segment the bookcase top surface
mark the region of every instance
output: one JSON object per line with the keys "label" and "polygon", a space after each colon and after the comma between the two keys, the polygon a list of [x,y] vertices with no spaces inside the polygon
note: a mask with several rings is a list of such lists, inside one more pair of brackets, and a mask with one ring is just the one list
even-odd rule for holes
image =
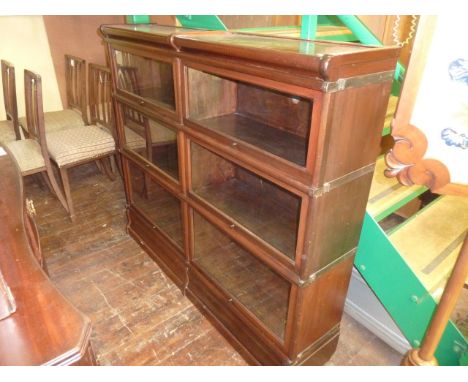
{"label": "bookcase top surface", "polygon": [[175,33],[180,33],[197,31],[198,29],[173,26],[154,24],[109,24],[101,26],[105,31],[115,30],[132,31],[136,33],[140,33],[151,34],[157,36],[169,36]]}
{"label": "bookcase top surface", "polygon": [[[102,25],[101,30],[105,36],[113,38],[123,38],[128,40],[168,45],[173,51],[188,52],[196,51],[238,59],[261,62],[270,65],[279,65],[317,73],[319,77],[329,77],[331,69],[346,65],[391,60],[396,62],[399,52],[399,48],[395,46],[370,46],[354,43],[339,42],[318,40],[307,40],[284,37],[259,35],[226,31],[214,31],[153,24],[138,24],[134,25]],[[368,72],[394,69],[394,64],[377,66],[379,70],[369,69]]]}
{"label": "bookcase top surface", "polygon": [[104,36],[122,38],[134,40],[139,40],[167,45],[172,45],[171,41],[174,36],[178,34],[193,33],[202,30],[200,29],[186,28],[182,27],[153,24],[110,24],[106,25],[101,25],[100,29]]}
{"label": "bookcase top surface", "polygon": [[181,47],[185,45],[182,41],[186,40],[197,41],[202,43],[219,44],[249,48],[272,50],[299,54],[311,56],[332,55],[333,56],[385,48],[352,43],[335,42],[331,41],[307,40],[295,38],[273,36],[257,35],[249,33],[245,33],[224,31],[212,31],[201,29],[188,28],[155,24],[116,24],[112,25],[103,25],[102,29],[105,35],[119,35],[137,38],[146,36],[145,40],[152,37],[156,40],[163,38],[168,38],[173,37],[177,39]]}
{"label": "bookcase top surface", "polygon": [[256,35],[244,33],[222,32],[206,32],[202,33],[179,35],[175,36],[181,47],[184,46],[184,40],[189,40],[209,44],[222,44],[227,46],[268,50],[272,50],[287,53],[292,53],[310,56],[339,55],[373,50],[378,47],[367,46],[359,44],[334,42],[330,41],[307,40],[292,38],[272,36]]}

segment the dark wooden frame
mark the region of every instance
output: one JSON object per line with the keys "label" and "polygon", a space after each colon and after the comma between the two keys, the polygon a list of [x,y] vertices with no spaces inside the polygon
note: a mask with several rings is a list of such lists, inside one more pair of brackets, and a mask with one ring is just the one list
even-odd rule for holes
{"label": "dark wooden frame", "polygon": [[[379,152],[379,142],[391,85],[391,72],[395,66],[398,50],[394,48],[363,48],[357,53],[346,53],[341,56],[304,56],[260,48],[231,46],[221,41],[224,34],[228,39],[236,35],[228,32],[178,31],[160,31],[158,26],[146,26],[140,31],[138,26],[132,28],[111,26],[102,28],[110,56],[119,137],[123,137],[123,119],[119,104],[126,104],[146,115],[166,122],[178,130],[180,185],[163,176],[154,165],[126,149],[123,140],[118,143],[123,159],[124,181],[127,198],[128,231],[172,279],[249,361],[255,364],[322,364],[331,356],[337,344],[341,317],[372,176],[373,164]],[[198,125],[188,119],[187,67],[312,100],[313,108],[308,139],[308,155],[305,166],[300,166]],[[195,142],[219,156],[263,178],[301,198],[295,258],[291,260],[192,191],[190,142]],[[241,303],[194,262],[193,210],[291,285],[284,338],[280,338],[272,332]],[[173,60],[176,107],[181,113],[180,118],[170,121],[167,114],[145,104],[139,105],[136,98],[117,89],[118,73],[112,50],[121,47],[138,54],[158,58],[165,56]],[[183,257],[133,203],[129,174],[131,162],[180,200],[182,206],[185,252]],[[338,86],[333,81],[382,73],[387,74],[381,79],[366,81],[328,91],[328,86]],[[214,38],[215,42],[203,41],[206,36]],[[337,45],[349,48],[348,44]]]}
{"label": "dark wooden frame", "polygon": [[[171,66],[174,83],[174,92],[175,102],[174,109],[169,108],[166,104],[150,100],[138,95],[136,91],[132,92],[128,91],[122,89],[117,80],[115,84],[115,94],[129,101],[135,105],[140,106],[142,111],[148,114],[155,113],[161,119],[170,123],[177,123],[181,121],[181,113],[180,106],[181,102],[178,82],[179,62],[175,59],[174,55],[167,51],[159,48],[153,48],[149,49],[143,45],[129,44],[123,41],[114,41],[109,51],[109,55],[111,59],[110,65],[114,67],[117,79],[123,75],[119,73],[119,69],[114,58],[116,50],[131,54],[158,62],[169,64]],[[132,80],[132,86],[138,86],[134,76],[130,75],[127,77]]]}
{"label": "dark wooden frame", "polygon": [[[27,117],[28,131],[30,136],[38,137],[40,141],[44,156],[47,155],[48,171],[53,171],[49,163],[54,163],[58,168],[61,178],[65,196],[63,203],[73,222],[75,218],[75,214],[71,196],[71,192],[68,174],[68,169],[83,164],[94,161],[99,161],[106,158],[110,161],[115,151],[62,166],[58,166],[48,154],[45,135],[44,118],[42,104],[42,88],[41,77],[37,74],[31,71],[25,70],[26,113]],[[114,175],[112,169],[113,167],[111,163],[109,168],[105,162],[101,166],[110,179],[114,180]],[[99,117],[96,113],[95,118],[105,118]],[[111,113],[110,108],[106,112]],[[110,117],[104,119],[110,121]],[[107,93],[110,98],[110,92],[107,92]]]}
{"label": "dark wooden frame", "polygon": [[[277,176],[278,172],[282,172],[282,178],[287,179],[292,186],[299,187],[312,184],[312,174],[315,163],[314,153],[317,147],[318,129],[320,123],[323,95],[320,91],[309,89],[272,79],[268,79],[216,66],[194,61],[193,57],[182,60],[183,66],[181,72],[184,85],[183,123],[193,135],[201,139],[212,138],[225,145],[225,151],[230,151],[236,156],[241,155],[245,160],[258,166],[261,161],[267,164],[261,169],[273,176]],[[262,87],[268,90],[274,90],[306,99],[310,101],[312,105],[307,143],[307,154],[304,166],[299,165],[230,136],[210,130],[189,119],[188,101],[189,95],[187,72],[189,68],[252,85]]]}
{"label": "dark wooden frame", "polygon": [[40,76],[36,77],[34,73],[26,69],[24,71],[24,81],[25,103],[27,126],[27,131],[28,139],[33,139],[38,143],[41,149],[41,153],[44,159],[45,166],[40,168],[21,173],[24,176],[40,173],[50,190],[59,200],[67,212],[69,212],[68,206],[61,188],[58,183],[55,177],[47,147],[44,123],[42,103],[32,106],[33,99],[38,98],[42,99],[42,93],[41,80]]}
{"label": "dark wooden frame", "polygon": [[21,138],[20,129],[18,119],[17,101],[16,94],[16,90],[15,69],[13,65],[9,62],[5,60],[1,60],[1,69],[2,83],[4,102],[5,111],[7,119],[12,122],[16,140],[20,140]]}
{"label": "dark wooden frame", "polygon": [[67,54],[65,57],[65,73],[66,85],[67,107],[80,113],[86,126],[90,123],[88,116],[87,87],[87,82],[86,61],[82,58]]}

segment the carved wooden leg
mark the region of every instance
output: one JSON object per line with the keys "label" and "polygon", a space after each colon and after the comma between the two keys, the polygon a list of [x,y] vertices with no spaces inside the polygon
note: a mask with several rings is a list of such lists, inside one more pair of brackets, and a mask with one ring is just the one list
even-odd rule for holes
{"label": "carved wooden leg", "polygon": [[69,205],[65,199],[65,197],[55,177],[53,170],[51,166],[46,166],[47,179],[46,183],[50,185],[53,190],[53,192],[57,197],[67,212],[69,212]]}
{"label": "carved wooden leg", "polygon": [[68,175],[68,170],[66,167],[63,167],[59,168],[63,186],[68,206],[68,210],[71,220],[74,221],[75,219],[75,214],[72,200],[70,187]]}

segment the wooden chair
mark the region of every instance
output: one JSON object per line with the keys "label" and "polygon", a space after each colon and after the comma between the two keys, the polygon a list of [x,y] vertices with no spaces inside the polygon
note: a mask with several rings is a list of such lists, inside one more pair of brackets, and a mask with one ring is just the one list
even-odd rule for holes
{"label": "wooden chair", "polygon": [[[88,115],[88,111],[86,93],[86,60],[70,55],[65,55],[66,83],[67,109],[49,112],[44,113],[44,121],[45,131],[48,132],[75,126],[83,126],[89,124]],[[19,122],[23,130],[27,131],[27,122],[25,117],[20,117]]]}
{"label": "wooden chair", "polygon": [[[111,73],[109,68],[98,64],[89,64],[88,71],[89,106],[90,117],[93,122],[108,130],[113,136],[116,143],[118,138],[115,124],[111,94]],[[127,127],[125,127],[125,134],[127,145],[132,149],[138,151],[146,149],[146,142],[144,138]]]}
{"label": "wooden chair", "polygon": [[[154,120],[147,118],[135,110],[124,108],[126,144],[132,149],[136,149],[132,145],[137,144],[134,138],[135,134],[145,138],[148,143],[145,157],[151,162],[153,155],[153,147],[161,145],[170,144],[176,141],[176,134],[171,130],[162,126]],[[126,89],[133,93],[141,96],[140,87],[137,74],[138,68],[128,65],[120,65],[117,69],[117,80],[121,88]],[[125,55],[123,60],[128,62],[129,58],[125,59]]]}
{"label": "wooden chair", "polygon": [[[43,123],[44,118],[43,115],[42,103],[37,105],[32,106],[31,99],[39,97],[42,100],[41,88],[35,81],[25,81],[26,116],[28,129],[27,133],[28,139],[12,141],[6,144],[6,148],[9,150],[16,161],[23,177],[34,174],[40,173],[51,191],[59,200],[67,212],[69,211],[68,206],[63,193],[55,178],[48,152],[44,126]],[[25,69],[25,77],[28,72]],[[11,98],[8,102],[12,102]],[[10,98],[13,97],[10,93]]]}
{"label": "wooden chair", "polygon": [[18,121],[17,104],[16,94],[15,71],[14,66],[10,63],[4,60],[1,60],[2,83],[4,100],[5,111],[7,119],[3,121],[0,121],[0,144],[6,145],[9,142],[21,139],[20,130]]}
{"label": "wooden chair", "polygon": [[[104,78],[108,86],[109,93],[111,90],[111,74],[110,69],[104,66],[93,64],[89,64],[90,111],[92,114],[93,110],[92,103],[96,103],[98,101],[92,100],[92,94],[97,94],[93,87],[101,78]],[[133,150],[138,151],[144,150],[146,147],[146,140],[144,139],[144,135],[139,134],[125,125],[125,142],[128,147]],[[130,67],[130,71],[125,71],[126,78],[120,80],[122,81],[129,81],[133,84],[136,83],[136,78],[133,71]],[[139,126],[145,123],[140,113],[135,112],[132,117]],[[117,141],[117,135],[114,127],[114,136]],[[124,75],[124,71],[119,70],[120,75]]]}
{"label": "wooden chair", "polygon": [[[115,153],[115,142],[113,137],[107,130],[95,125],[86,125],[82,126],[73,126],[52,131],[46,133],[47,147],[50,159],[58,168],[60,173],[69,213],[72,221],[76,218],[72,200],[68,173],[68,169],[86,163],[94,161],[102,161],[105,159],[110,159]],[[27,92],[26,103],[26,111],[31,110],[32,118],[28,120],[28,129],[38,124],[45,133],[44,124],[44,117],[42,112],[42,90],[41,77],[37,74],[33,72],[25,70],[25,87],[28,86],[37,90],[33,92]],[[108,107],[101,107],[102,113],[99,121],[95,115],[92,122],[97,124],[101,121],[111,121],[111,109]],[[105,168],[107,174],[113,181],[114,177],[109,166],[103,161],[103,168]],[[104,83],[101,83],[98,90],[99,94],[104,94]]]}

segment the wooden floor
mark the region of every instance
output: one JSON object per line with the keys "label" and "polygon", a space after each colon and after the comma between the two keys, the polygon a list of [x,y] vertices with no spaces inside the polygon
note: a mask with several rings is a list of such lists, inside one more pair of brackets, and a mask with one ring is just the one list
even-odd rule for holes
{"label": "wooden floor", "polygon": [[[93,325],[92,344],[101,365],[246,365],[240,356],[167,277],[162,273],[160,269],[125,232],[125,198],[120,178],[113,182],[99,173],[95,165],[85,165],[71,171],[72,195],[77,213],[77,222],[72,224],[58,201],[50,195],[48,189],[33,177],[25,180],[25,195],[33,199],[37,213],[36,220],[40,231],[42,247],[51,278],[66,297],[78,308],[91,318]],[[397,365],[402,357],[351,318],[345,315],[343,320],[340,340],[337,351],[328,365]]]}

